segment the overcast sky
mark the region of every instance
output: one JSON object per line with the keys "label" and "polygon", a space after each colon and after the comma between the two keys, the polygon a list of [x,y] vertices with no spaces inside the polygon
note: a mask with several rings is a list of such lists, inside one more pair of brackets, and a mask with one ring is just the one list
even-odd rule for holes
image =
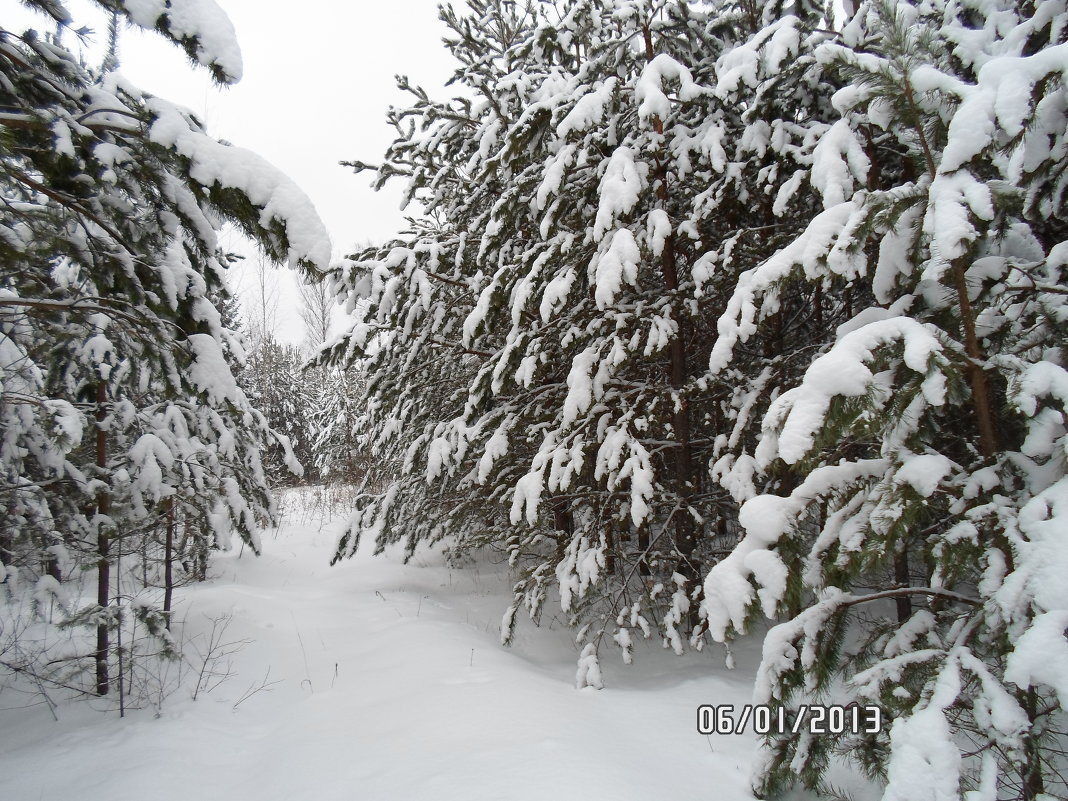
{"label": "overcast sky", "polygon": [[[213,135],[257,152],[296,181],[312,199],[332,236],[335,256],[346,254],[356,244],[388,238],[404,222],[399,208],[401,184],[376,193],[369,188],[370,173],[356,174],[337,163],[346,158],[378,163],[392,137],[384,116],[389,105],[404,104],[405,95],[396,89],[394,75],[403,72],[438,98],[446,96],[444,85],[455,65],[440,41],[447,31],[437,16],[438,0],[392,0],[388,3],[321,0],[277,3],[260,0],[216,0],[232,20],[243,55],[244,77],[234,87],[214,88],[205,70],[191,67],[184,54],[157,35],[124,29],[120,42],[120,70],[139,87],[188,107],[200,115]],[[303,333],[296,311],[295,282],[280,275],[279,326],[286,340],[298,341]],[[81,0],[67,0],[76,22],[98,28],[97,39],[106,41],[106,21]],[[38,27],[45,25],[42,18],[22,15]],[[242,290],[248,292],[250,282],[244,278]],[[13,5],[15,0],[0,0],[0,5]]]}

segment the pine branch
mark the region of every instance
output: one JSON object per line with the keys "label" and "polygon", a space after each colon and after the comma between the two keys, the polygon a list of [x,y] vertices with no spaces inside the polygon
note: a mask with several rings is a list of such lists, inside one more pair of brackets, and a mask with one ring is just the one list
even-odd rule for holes
{"label": "pine branch", "polygon": [[120,318],[136,325],[148,324],[147,320],[131,313],[122,311],[107,303],[109,299],[96,297],[77,298],[69,301],[56,301],[41,299],[31,299],[4,297],[0,297],[0,307],[26,307],[41,310],[99,313]]}
{"label": "pine branch", "polygon": [[130,254],[136,254],[137,250],[120,234],[111,226],[94,213],[86,209],[75,199],[63,193],[58,192],[36,181],[17,169],[12,169],[11,174],[15,179],[24,185],[41,193],[64,206],[94,222],[107,233]]}
{"label": "pine branch", "polygon": [[906,597],[913,595],[920,595],[941,598],[973,606],[981,606],[983,601],[950,591],[927,587],[901,587],[863,596],[845,596],[837,602],[840,607],[847,607],[878,600]]}

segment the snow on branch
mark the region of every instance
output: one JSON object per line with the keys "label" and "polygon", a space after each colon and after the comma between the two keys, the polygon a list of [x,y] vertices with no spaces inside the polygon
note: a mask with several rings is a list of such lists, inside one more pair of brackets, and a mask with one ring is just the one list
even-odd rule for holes
{"label": "snow on branch", "polygon": [[[874,380],[874,375],[867,365],[877,348],[899,340],[903,341],[905,365],[913,371],[926,377],[922,389],[926,401],[935,407],[944,403],[946,387],[944,374],[931,370],[932,358],[942,353],[942,346],[932,330],[926,325],[908,317],[896,317],[873,322],[847,334],[826,353],[810,365],[799,388],[781,396],[780,401],[789,406],[778,440],[778,456],[791,465],[803,458],[813,446],[815,434],[823,427],[832,399],[839,396],[854,397],[865,395]],[[768,416],[780,413],[774,406]]]}
{"label": "snow on branch", "polygon": [[847,272],[853,267],[850,258],[840,247],[840,235],[851,227],[851,218],[861,211],[863,203],[858,200],[850,200],[833,206],[816,216],[801,235],[758,266],[742,274],[723,314],[717,322],[718,338],[709,356],[709,369],[712,374],[720,373],[731,362],[735,346],[740,342],[744,342],[757,331],[759,308],[757,299],[779,281],[787,277],[796,266],[802,265],[811,277],[816,276],[818,263],[833,255],[839,257],[841,272]]}
{"label": "snow on branch", "polygon": [[889,465],[884,458],[824,466],[813,470],[789,496],[758,495],[744,503],[739,514],[739,521],[747,533],[729,555],[712,567],[705,581],[703,607],[707,615],[710,635],[717,641],[725,641],[728,628],[743,632],[747,612],[754,599],[754,587],[750,580],[751,575],[763,584],[759,595],[765,611],[774,612],[774,607],[785,594],[785,573],[781,559],[772,549],[779,540],[791,527],[799,514],[812,500],[854,482],[884,475]]}
{"label": "snow on branch", "polygon": [[217,184],[220,188],[239,190],[261,210],[259,224],[268,231],[273,223],[282,224],[289,245],[288,258],[292,266],[301,265],[323,272],[329,270],[331,250],[329,235],[307,195],[291,180],[259,155],[245,149],[222,144],[196,128],[178,108],[158,98],[146,98],[146,104],[156,117],[149,130],[149,138],[157,144],[174,149],[191,162],[190,177],[208,189]]}
{"label": "snow on branch", "polygon": [[635,86],[635,98],[639,104],[638,115],[644,119],[655,116],[665,120],[670,114],[671,108],[670,101],[664,90],[665,80],[677,80],[680,85],[678,99],[683,102],[698,98],[706,91],[695,83],[689,70],[666,53],[661,53],[646,65]]}
{"label": "snow on branch", "polygon": [[797,55],[801,42],[801,34],[797,27],[799,21],[796,16],[787,15],[760,30],[751,40],[732,49],[721,56],[716,66],[716,72],[719,77],[716,93],[721,99],[738,90],[739,86],[756,87],[759,73],[774,74],[778,72],[783,62]]}
{"label": "snow on branch", "polygon": [[216,79],[223,83],[235,83],[241,79],[243,70],[241,54],[230,19],[214,0],[122,0],[121,5],[130,21],[147,30],[157,30],[182,46],[195,61],[211,70]]}

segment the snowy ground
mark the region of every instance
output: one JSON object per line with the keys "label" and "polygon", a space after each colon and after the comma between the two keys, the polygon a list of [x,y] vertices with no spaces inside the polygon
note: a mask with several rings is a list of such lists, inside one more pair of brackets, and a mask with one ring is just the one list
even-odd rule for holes
{"label": "snowy ground", "polygon": [[[751,646],[736,654],[737,670],[724,670],[721,650],[679,658],[653,647],[635,646],[635,665],[625,668],[610,651],[602,658],[607,690],[573,689],[576,654],[569,631],[547,616],[541,628],[521,624],[512,649],[498,646],[499,624],[510,586],[506,571],[486,557],[462,568],[449,568],[437,554],[424,554],[405,567],[397,556],[372,558],[368,553],[332,568],[327,565],[341,520],[326,522],[290,499],[291,510],[280,529],[265,534],[263,557],[221,555],[213,563],[214,580],[181,594],[187,635],[203,646],[214,619],[233,614],[223,640],[249,640],[232,655],[232,677],[193,702],[190,670],[164,700],[159,717],[152,708],[129,713],[125,720],[95,711],[86,702],[58,709],[59,724],[41,707],[9,710],[0,693],[0,798],[22,801],[155,799],[369,801],[515,799],[642,799],[749,799],[748,776],[755,736],[705,736],[695,733],[696,709],[702,703],[747,703],[757,654]],[[273,685],[234,705],[266,677]]]}

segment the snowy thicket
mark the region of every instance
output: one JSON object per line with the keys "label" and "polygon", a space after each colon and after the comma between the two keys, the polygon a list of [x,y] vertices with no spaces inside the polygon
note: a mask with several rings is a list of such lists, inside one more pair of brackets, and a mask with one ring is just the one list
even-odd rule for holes
{"label": "snowy thicket", "polygon": [[[272,257],[319,274],[328,267],[330,247],[322,225],[299,189],[255,154],[213,140],[189,112],[139,90],[117,72],[85,68],[58,35],[0,30],[0,332],[0,571],[10,598],[34,587],[54,597],[74,621],[97,628],[96,651],[49,668],[40,678],[72,685],[95,663],[97,693],[110,688],[109,667],[117,659],[108,637],[120,620],[135,614],[159,634],[169,611],[172,565],[181,556],[190,572],[210,547],[228,547],[234,534],[256,549],[258,527],[273,514],[259,452],[275,436],[235,381],[232,369],[244,361],[244,342],[222,319],[218,305],[228,296],[223,277],[230,257],[221,250],[215,232],[227,220],[241,227]],[[98,3],[172,39],[222,81],[240,75],[240,58],[228,21],[212,1]],[[135,555],[145,562],[139,573],[149,585],[167,583],[166,596],[111,582],[117,560]],[[73,22],[60,1],[27,2],[69,39]],[[96,602],[78,607],[65,582],[86,572],[97,575]]]}
{"label": "snowy thicket", "polygon": [[[268,334],[252,345],[245,363],[235,377],[279,439],[262,450],[261,457],[268,482],[272,487],[296,483],[357,483],[365,470],[365,455],[356,440],[357,420],[363,403],[363,378],[359,371],[334,369],[310,365],[306,349],[281,343]],[[290,449],[301,466],[302,472],[296,473],[287,466],[287,454]]]}
{"label": "snowy thicket", "polygon": [[842,280],[867,302],[830,339],[795,386],[773,399],[759,444],[739,481],[786,464],[802,479],[788,492],[756,494],[741,507],[742,541],[707,577],[705,602],[713,638],[743,630],[752,607],[790,618],[770,630],[754,700],[792,707],[825,700],[881,704],[894,723],[886,732],[836,740],[797,734],[773,738],[756,778],[758,790],[771,793],[800,777],[815,787],[832,752],[847,754],[887,782],[884,799],[920,799],[1065,797],[1065,628],[1068,623],[1065,446],[1065,281],[1066,69],[1068,14],[1064,4],[931,2],[863,4],[835,38],[818,47],[814,56],[840,83],[833,100],[838,117],[819,142],[812,178],[826,208],[795,241],[742,275],[719,325],[710,368],[718,375],[764,325],[785,280],[800,277],[819,286]]}
{"label": "snowy thicket", "polygon": [[796,780],[820,789],[831,759],[851,759],[886,787],[886,798],[1063,798],[1066,594],[1056,584],[1065,569],[1065,334],[1066,10],[1064,1],[940,0],[859,3],[595,0],[524,4],[476,0],[466,16],[445,10],[461,94],[445,104],[412,87],[413,103],[390,114],[398,135],[377,172],[378,184],[399,176],[425,212],[401,238],[352,256],[340,276],[355,322],[332,352],[337,361],[364,359],[371,377],[363,433],[373,448],[372,480],[337,554],[350,554],[364,533],[384,544],[447,539],[461,550],[488,543],[505,551],[521,573],[502,629],[507,640],[522,610],[534,617],[556,602],[580,628],[579,684],[600,685],[604,648],[617,646],[629,662],[636,637],[658,636],[673,649],[736,635],[758,614],[781,621],[767,637],[755,700],[794,708],[819,701],[880,703],[894,722],[884,733],[843,737],[772,736],[753,780],[760,794],[779,793]]}
{"label": "snowy thicket", "polygon": [[[415,104],[392,114],[399,135],[377,173],[379,183],[401,174],[427,213],[405,237],[353,257],[345,275],[357,321],[335,355],[367,358],[371,399],[365,424],[385,491],[366,495],[339,555],[352,551],[361,532],[373,532],[382,544],[404,538],[409,546],[450,535],[459,550],[488,542],[503,548],[520,571],[514,606],[506,612],[503,637],[509,640],[519,612],[538,618],[551,591],[587,645],[620,645],[622,659],[630,660],[632,638],[658,636],[675,651],[703,640],[698,598],[706,567],[735,540],[737,490],[711,477],[707,464],[730,461],[758,430],[759,417],[736,390],[749,376],[770,386],[799,371],[809,328],[834,321],[833,309],[821,318],[811,291],[783,300],[781,322],[764,351],[710,384],[708,321],[719,315],[736,273],[800,232],[819,195],[802,180],[817,136],[795,121],[813,107],[830,109],[830,92],[799,91],[817,82],[821,65],[799,56],[818,19],[792,17],[720,79],[715,71],[726,42],[746,42],[749,24],[742,12],[672,3],[581,2],[513,8],[507,3],[481,2],[465,18],[445,11],[464,95],[442,104],[413,88]],[[737,87],[767,86],[773,73],[780,94],[745,110]],[[597,647],[583,649],[583,663],[596,658]]]}

